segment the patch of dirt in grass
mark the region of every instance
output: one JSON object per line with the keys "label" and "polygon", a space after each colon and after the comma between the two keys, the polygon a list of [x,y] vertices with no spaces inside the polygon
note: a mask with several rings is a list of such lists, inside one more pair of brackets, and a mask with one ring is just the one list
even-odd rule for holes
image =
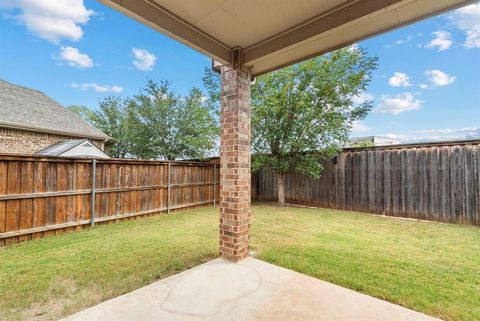
{"label": "patch of dirt in grass", "polygon": [[105,295],[100,290],[93,287],[83,288],[80,291],[73,280],[69,279],[58,279],[53,281],[47,293],[48,297],[43,298],[43,300],[32,303],[29,307],[18,311],[9,311],[13,314],[6,320],[12,320],[11,317],[15,317],[19,320],[40,321],[58,320],[59,318],[67,316],[79,310],[100,302],[105,299]]}

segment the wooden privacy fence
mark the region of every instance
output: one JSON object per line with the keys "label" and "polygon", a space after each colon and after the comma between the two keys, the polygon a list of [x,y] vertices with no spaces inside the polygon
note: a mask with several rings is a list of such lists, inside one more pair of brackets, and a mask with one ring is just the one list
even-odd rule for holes
{"label": "wooden privacy fence", "polygon": [[[344,150],[334,159],[325,164],[325,169],[320,179],[312,179],[300,174],[289,174],[286,178],[286,199],[288,203],[327,208],[366,212],[386,215],[464,224],[480,225],[480,140],[453,143],[419,144]],[[271,170],[263,169],[252,175],[252,198],[260,200],[276,200],[275,177]]]}
{"label": "wooden privacy fence", "polygon": [[3,245],[78,229],[98,223],[110,222],[202,205],[213,204],[218,200],[219,190],[218,184],[219,176],[218,165],[213,163],[193,162],[142,161],[132,160],[106,159],[101,160],[0,155],[0,246]]}

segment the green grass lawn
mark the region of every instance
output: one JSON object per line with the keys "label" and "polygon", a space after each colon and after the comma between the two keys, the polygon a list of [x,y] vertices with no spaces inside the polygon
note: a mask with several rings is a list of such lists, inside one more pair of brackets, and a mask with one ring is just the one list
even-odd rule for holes
{"label": "green grass lawn", "polygon": [[194,210],[150,217],[108,225],[102,225],[79,232],[60,235],[18,244],[10,247],[0,248],[0,320],[56,320],[61,316],[65,316],[88,306],[131,291],[154,281],[179,272],[205,262],[218,256],[217,234],[218,224],[217,210],[210,208],[203,208]]}
{"label": "green grass lawn", "polygon": [[[257,251],[257,258],[325,280],[447,320],[480,320],[480,228],[387,218],[363,214],[321,209],[287,208],[282,209],[266,205],[257,205],[253,207],[252,238],[252,250]],[[0,320],[52,320],[109,298],[114,297],[211,259],[217,256],[218,211],[213,208],[204,208],[109,225],[99,226],[94,229],[28,242],[0,249]]]}

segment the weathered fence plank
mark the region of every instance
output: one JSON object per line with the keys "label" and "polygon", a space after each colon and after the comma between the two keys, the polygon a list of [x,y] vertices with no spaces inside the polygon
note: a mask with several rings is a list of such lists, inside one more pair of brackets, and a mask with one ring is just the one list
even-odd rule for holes
{"label": "weathered fence plank", "polygon": [[[3,161],[1,162],[0,163],[0,194],[5,194],[7,191],[7,181],[8,163]],[[5,233],[6,231],[6,201],[0,201],[0,233]],[[5,239],[0,239],[0,246],[6,245],[5,244]]]}
{"label": "weathered fence plank", "polygon": [[[366,212],[386,215],[464,224],[480,225],[480,140],[460,142],[403,145],[356,149],[346,149],[334,159],[325,164],[325,169],[320,179],[313,179],[297,174],[286,175],[286,194],[288,203]],[[275,175],[270,169],[264,168],[254,174],[252,178],[252,199],[269,201],[276,200]]]}

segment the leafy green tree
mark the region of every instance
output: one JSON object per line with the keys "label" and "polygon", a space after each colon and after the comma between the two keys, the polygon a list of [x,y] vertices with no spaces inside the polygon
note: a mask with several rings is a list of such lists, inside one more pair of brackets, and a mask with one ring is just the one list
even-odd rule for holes
{"label": "leafy green tree", "polygon": [[70,105],[72,106],[67,106],[66,108],[74,113],[82,119],[88,122],[90,122],[93,113],[87,106],[79,105]]}
{"label": "leafy green tree", "polygon": [[202,79],[203,84],[207,91],[206,102],[211,110],[218,116],[220,115],[220,77],[219,73],[213,71],[211,68],[205,67],[204,71],[204,75]]}
{"label": "leafy green tree", "polygon": [[99,102],[99,108],[90,115],[89,116],[89,122],[114,139],[113,144],[107,149],[110,156],[117,158],[134,157],[136,153],[132,153],[134,142],[133,137],[135,137],[135,129],[131,124],[129,115],[133,114],[130,110],[130,100],[111,96],[113,97],[107,97]]}
{"label": "leafy green tree", "polygon": [[333,157],[347,140],[353,121],[364,118],[372,106],[372,102],[368,101],[355,106],[352,99],[366,89],[370,81],[372,72],[377,67],[377,58],[368,56],[365,50],[355,47],[349,47],[259,77],[252,89],[252,145],[255,156],[251,162],[254,170],[264,167],[270,167],[276,175],[279,205],[285,206],[285,174],[289,172],[298,172],[313,177],[319,177],[323,169],[323,162],[327,159]]}
{"label": "leafy green tree", "polygon": [[[208,106],[200,90],[193,88],[189,94],[183,97],[175,94],[170,88],[170,82],[163,82],[157,83],[149,81],[144,91],[132,100],[132,111],[131,118],[132,125],[141,140],[141,145],[145,147],[136,151],[139,157],[146,158],[160,158],[171,160],[186,158],[204,158],[212,154],[219,131],[217,123]],[[139,145],[138,141],[135,145]]]}

